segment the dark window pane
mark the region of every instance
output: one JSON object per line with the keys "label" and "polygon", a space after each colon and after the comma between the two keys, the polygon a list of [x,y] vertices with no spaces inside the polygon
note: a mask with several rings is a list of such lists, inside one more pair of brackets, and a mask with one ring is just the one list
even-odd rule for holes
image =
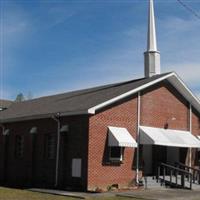
{"label": "dark window pane", "polygon": [[121,148],[119,147],[111,147],[110,152],[110,157],[113,158],[119,158],[120,160],[121,156]]}
{"label": "dark window pane", "polygon": [[53,135],[49,135],[47,138],[47,158],[50,159],[54,159],[56,155],[56,137]]}
{"label": "dark window pane", "polygon": [[15,157],[18,158],[22,158],[24,153],[24,137],[19,135],[17,135],[15,139]]}

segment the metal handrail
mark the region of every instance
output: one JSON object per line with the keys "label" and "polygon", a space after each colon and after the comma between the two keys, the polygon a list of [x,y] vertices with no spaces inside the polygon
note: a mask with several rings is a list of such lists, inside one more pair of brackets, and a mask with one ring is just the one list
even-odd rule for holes
{"label": "metal handrail", "polygon": [[[165,182],[163,183],[169,182],[169,183],[171,186],[174,185],[178,187],[179,186],[181,186],[183,188],[185,188],[185,181],[186,183],[185,177],[188,176],[189,178],[188,180],[190,184],[189,189],[192,189],[192,173],[189,172],[185,170],[172,166],[168,164],[162,163],[160,163],[159,167],[158,165],[157,181],[160,179],[161,173],[161,169],[163,173],[162,175],[163,177],[162,181]],[[170,180],[168,182],[166,179],[166,172],[169,171],[170,176]],[[181,177],[181,184],[179,185],[178,182],[178,175],[182,176]],[[173,181],[172,176],[175,176],[175,184]]]}
{"label": "metal handrail", "polygon": [[193,177],[193,183],[195,183],[197,181],[198,184],[200,184],[200,169],[199,169],[185,165],[185,164],[179,162],[175,162],[175,166],[181,168],[181,167],[185,170],[192,173]]}

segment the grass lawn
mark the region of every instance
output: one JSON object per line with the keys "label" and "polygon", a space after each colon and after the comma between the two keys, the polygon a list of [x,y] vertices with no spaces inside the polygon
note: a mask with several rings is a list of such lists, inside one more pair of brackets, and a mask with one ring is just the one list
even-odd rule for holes
{"label": "grass lawn", "polygon": [[[12,189],[0,187],[0,200],[77,200],[77,198],[72,198],[61,196],[45,194],[44,193],[32,192],[24,190],[16,189]],[[101,200],[130,200],[130,198],[112,197],[102,197],[100,198],[92,198],[90,199]],[[131,198],[131,200],[137,200],[132,198]]]}

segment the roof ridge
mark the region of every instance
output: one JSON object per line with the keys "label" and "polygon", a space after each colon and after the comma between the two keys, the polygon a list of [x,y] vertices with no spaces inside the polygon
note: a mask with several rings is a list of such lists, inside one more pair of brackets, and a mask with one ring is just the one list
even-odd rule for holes
{"label": "roof ridge", "polygon": [[[73,95],[69,97],[65,97],[61,99],[63,100],[64,99],[69,99],[74,97],[83,95],[88,94],[90,94],[104,90],[117,87],[119,86],[128,84],[139,81],[146,79],[147,78],[138,78],[140,79],[131,80],[117,83],[105,85],[100,86],[96,87],[96,88],[98,88],[100,89],[95,89],[95,88],[95,87],[93,88],[83,89],[83,91],[86,90],[92,90],[93,91],[90,91],[77,94]],[[77,92],[79,91],[75,91],[73,92]],[[80,92],[82,91],[80,90],[79,90]],[[93,90],[91,89],[93,89],[95,90]],[[66,92],[65,94],[67,94]]]}
{"label": "roof ridge", "polygon": [[[166,75],[171,73],[173,72],[166,72],[168,73],[164,73],[157,75],[155,75],[151,77],[145,78],[147,77],[139,78],[135,79],[121,82],[111,84],[103,85],[102,85],[95,87],[88,88],[80,90],[72,91],[73,92],[80,92],[86,90],[90,90],[94,89],[93,91],[89,92],[86,92],[78,95],[74,95],[74,96],[78,96],[80,95],[92,93],[106,89],[108,89],[112,87],[117,87],[121,85],[125,85],[131,83],[139,81],[146,79],[151,79],[156,77],[154,76],[159,76],[163,75],[161,76]],[[61,94],[67,94],[68,92],[64,93]],[[95,91],[95,88],[97,88],[96,89]],[[98,88],[100,89],[97,89]]]}
{"label": "roof ridge", "polygon": [[[50,95],[44,96],[39,97],[28,100],[20,101],[22,102],[18,102],[12,101],[15,103],[31,102],[34,101],[39,100],[44,98],[48,98],[55,97],[60,95],[64,95],[72,93],[81,92],[82,92],[81,94],[77,95],[76,94],[72,96],[77,96],[85,94],[87,94],[99,91],[106,89],[108,89],[112,87],[116,87],[122,85],[128,84],[132,82],[141,81],[139,80],[147,79],[145,78],[139,78],[137,79],[136,79],[125,81],[115,83],[111,83],[109,84],[96,86],[82,89],[74,90],[66,92]],[[87,89],[88,90],[93,90],[89,92],[89,91],[87,93]],[[72,97],[71,95],[70,98]],[[66,99],[65,97],[64,99]]]}
{"label": "roof ridge", "polygon": [[[14,104],[22,104],[26,102],[30,102],[39,101],[46,98],[46,99],[63,95],[70,94],[70,93],[73,94],[74,92],[74,95],[71,95],[69,98],[86,94],[92,93],[103,90],[108,89],[112,87],[117,87],[123,85],[124,85],[135,82],[147,79],[151,79],[152,77],[142,77],[144,78],[139,78],[126,81],[119,82],[96,86],[82,89],[68,91],[68,92],[59,93],[51,95],[43,96],[35,98],[29,100],[25,100],[20,102],[13,101]],[[153,77],[168,74],[173,72],[168,72],[166,73],[161,74],[157,75],[154,75]],[[62,99],[67,99],[67,97],[62,97],[64,98],[59,97]],[[75,94],[78,93],[79,91],[79,94]],[[87,91],[90,90],[92,91]]]}

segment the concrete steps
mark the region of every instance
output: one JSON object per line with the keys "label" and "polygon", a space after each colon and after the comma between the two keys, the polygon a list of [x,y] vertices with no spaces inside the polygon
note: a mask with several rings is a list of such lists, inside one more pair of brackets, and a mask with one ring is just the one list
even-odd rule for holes
{"label": "concrete steps", "polygon": [[160,182],[156,182],[158,181],[152,177],[154,176],[150,176],[143,178],[143,182],[145,187],[150,189],[153,188],[157,188],[161,187],[161,186]]}

